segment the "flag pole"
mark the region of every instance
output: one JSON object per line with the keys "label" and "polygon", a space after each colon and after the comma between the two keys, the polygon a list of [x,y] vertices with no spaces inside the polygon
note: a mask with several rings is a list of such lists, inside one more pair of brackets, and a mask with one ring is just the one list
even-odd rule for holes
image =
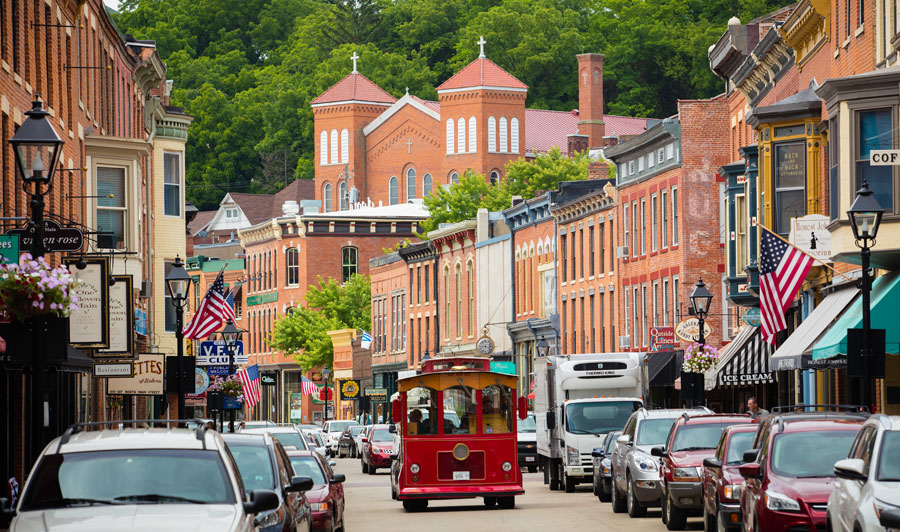
{"label": "flag pole", "polygon": [[770,229],[760,224],[757,224],[758,227],[768,232],[768,233],[809,257],[834,273],[842,277],[851,282],[855,281],[845,274],[836,270],[834,267],[826,263],[800,248]]}

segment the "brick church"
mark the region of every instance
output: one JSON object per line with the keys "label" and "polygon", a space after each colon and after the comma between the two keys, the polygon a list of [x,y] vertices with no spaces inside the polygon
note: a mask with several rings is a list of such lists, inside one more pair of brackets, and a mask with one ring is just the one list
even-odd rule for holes
{"label": "brick church", "polygon": [[506,162],[518,158],[532,158],[556,146],[566,153],[616,144],[620,137],[645,132],[648,119],[603,115],[603,54],[582,54],[577,56],[579,75],[579,110],[555,111],[526,108],[528,86],[485,57],[483,38],[479,57],[437,87],[438,101],[426,101],[408,93],[398,100],[357,71],[357,55],[353,55],[353,71],[312,101],[317,142],[315,175],[316,199],[322,201],[323,212],[347,209],[350,202],[370,202],[374,205],[392,205],[422,198],[440,186],[454,183],[469,170],[484,175],[493,182],[502,179]]}

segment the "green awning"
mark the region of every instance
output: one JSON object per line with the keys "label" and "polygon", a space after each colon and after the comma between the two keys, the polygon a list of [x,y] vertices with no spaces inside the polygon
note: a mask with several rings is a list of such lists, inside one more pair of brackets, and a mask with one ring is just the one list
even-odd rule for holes
{"label": "green awning", "polygon": [[[895,271],[876,279],[873,284],[871,296],[871,328],[876,329],[886,329],[886,353],[896,354],[900,353],[900,327],[897,327],[897,312],[900,307],[900,271]],[[862,328],[862,298],[857,298],[837,321],[814,346],[812,352],[812,360],[819,360],[847,354],[847,329]]]}

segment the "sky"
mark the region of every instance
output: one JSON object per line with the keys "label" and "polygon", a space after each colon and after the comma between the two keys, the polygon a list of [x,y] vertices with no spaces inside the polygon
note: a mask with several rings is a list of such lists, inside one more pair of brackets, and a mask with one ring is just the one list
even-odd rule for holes
{"label": "sky", "polygon": [[103,0],[105,5],[113,9],[118,10],[118,6],[119,2],[118,0]]}

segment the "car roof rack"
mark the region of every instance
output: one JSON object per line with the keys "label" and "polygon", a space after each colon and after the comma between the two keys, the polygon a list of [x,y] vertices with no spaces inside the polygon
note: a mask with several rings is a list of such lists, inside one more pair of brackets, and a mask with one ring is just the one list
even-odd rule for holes
{"label": "car roof rack", "polygon": [[153,425],[160,424],[172,425],[172,423],[179,424],[185,424],[189,422],[194,422],[199,425],[195,430],[195,434],[198,440],[203,443],[203,449],[206,450],[205,434],[208,429],[206,422],[199,418],[191,418],[187,419],[138,419],[116,420],[76,423],[68,427],[61,436],[57,449],[57,453],[61,452],[61,447],[68,442],[72,435],[82,432],[84,428],[99,427],[107,427],[113,425],[125,424],[146,423]]}
{"label": "car roof rack", "polygon": [[889,430],[893,430],[893,423],[891,419],[888,415],[881,413],[874,414],[869,418],[874,419],[881,423],[885,428]]}
{"label": "car roof rack", "polygon": [[[809,408],[819,408],[826,409],[820,413],[846,412],[869,413],[870,411],[868,406],[862,405],[838,404],[804,404],[799,404],[772,407],[771,413],[816,413],[818,411],[805,411]],[[805,409],[800,412],[794,412],[798,409]]]}

